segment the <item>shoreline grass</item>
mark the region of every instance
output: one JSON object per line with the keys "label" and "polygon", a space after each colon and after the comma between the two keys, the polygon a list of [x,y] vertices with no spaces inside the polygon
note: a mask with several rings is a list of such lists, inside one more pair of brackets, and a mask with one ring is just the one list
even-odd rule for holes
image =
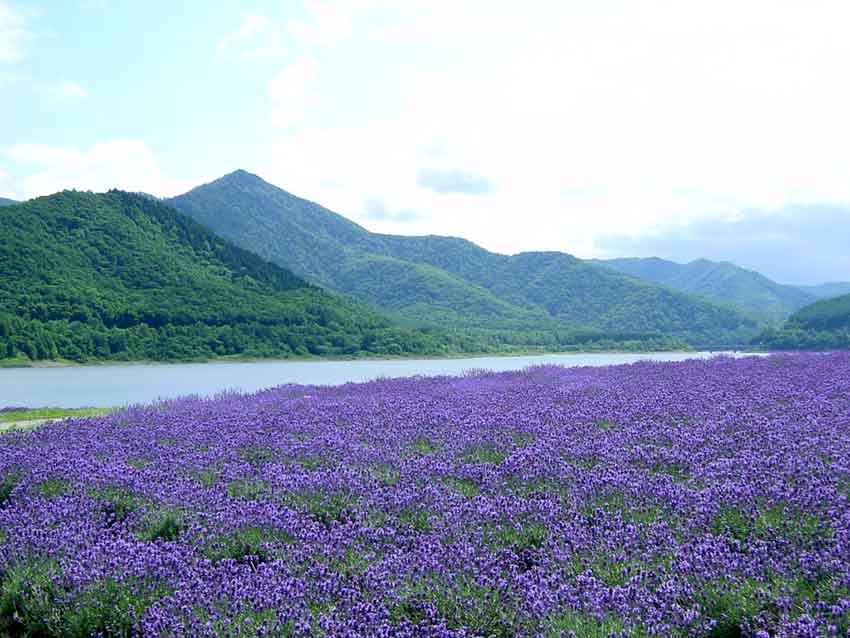
{"label": "shoreline grass", "polygon": [[90,408],[46,408],[0,411],[0,432],[16,429],[24,429],[37,427],[49,422],[73,418],[87,418],[107,415],[118,409],[109,407],[101,408]]}

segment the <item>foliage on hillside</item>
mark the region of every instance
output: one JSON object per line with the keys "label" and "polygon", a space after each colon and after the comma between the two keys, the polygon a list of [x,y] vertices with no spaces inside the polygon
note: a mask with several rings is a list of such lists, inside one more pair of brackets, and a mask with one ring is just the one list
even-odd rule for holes
{"label": "foliage on hillside", "polygon": [[329,286],[346,258],[346,247],[356,247],[369,233],[356,224],[313,203],[293,196],[243,171],[238,171],[212,183],[199,187],[182,196],[166,201],[188,216],[231,241],[285,267],[317,284]]}
{"label": "foliage on hillside", "polygon": [[843,296],[819,301],[804,308],[792,315],[781,330],[765,331],[757,341],[764,347],[772,349],[815,350],[840,349],[850,349],[850,295]]}
{"label": "foliage on hillside", "polygon": [[473,347],[469,339],[397,328],[370,310],[310,285],[294,274],[220,238],[192,220],[145,197],[114,191],[104,195],[68,191],[2,209],[0,216],[0,358],[62,359],[164,360],[206,358],[227,355],[263,356],[383,354],[439,354]]}
{"label": "foliage on hillside", "polygon": [[627,330],[638,332],[660,332],[683,338],[696,345],[736,344],[745,343],[754,331],[755,321],[715,304],[659,286],[643,283],[560,252],[532,252],[509,256],[495,255],[462,240],[435,237],[423,238],[392,237],[387,239],[395,252],[409,259],[443,268],[515,304],[543,310],[550,319],[572,327],[584,326],[605,332]]}
{"label": "foliage on hillside", "polygon": [[313,282],[350,295],[418,325],[431,325],[496,334],[514,343],[530,343],[538,331],[617,333],[667,335],[694,345],[709,346],[747,343],[757,331],[757,322],[732,309],[653,285],[649,285],[562,253],[528,253],[512,257],[491,253],[465,240],[445,237],[406,237],[375,234],[318,205],[296,197],[241,170],[167,202],[233,242],[291,270]]}
{"label": "foliage on hillside", "polygon": [[788,324],[806,329],[817,330],[837,330],[850,328],[850,295],[843,296],[819,301],[800,310],[791,317]]}
{"label": "foliage on hillside", "polygon": [[780,284],[754,271],[748,270],[727,262],[715,262],[703,259],[681,264],[657,258],[626,258],[622,259],[599,260],[599,263],[615,270],[648,281],[668,286],[679,291],[702,296],[720,303],[733,304],[763,322],[777,323],[783,321],[798,309],[814,301],[817,297],[810,292],[794,286]]}
{"label": "foliage on hillside", "polygon": [[19,203],[14,200],[0,197],[0,206],[6,206],[13,205],[17,203]]}

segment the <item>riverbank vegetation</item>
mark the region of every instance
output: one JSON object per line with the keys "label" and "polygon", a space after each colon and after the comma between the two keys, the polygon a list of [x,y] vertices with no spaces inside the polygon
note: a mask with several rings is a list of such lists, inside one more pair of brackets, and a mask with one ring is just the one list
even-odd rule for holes
{"label": "riverbank vegetation", "polygon": [[0,432],[16,429],[25,429],[40,426],[53,421],[69,418],[88,418],[110,414],[116,410],[112,408],[44,408],[32,409],[20,407],[0,405]]}

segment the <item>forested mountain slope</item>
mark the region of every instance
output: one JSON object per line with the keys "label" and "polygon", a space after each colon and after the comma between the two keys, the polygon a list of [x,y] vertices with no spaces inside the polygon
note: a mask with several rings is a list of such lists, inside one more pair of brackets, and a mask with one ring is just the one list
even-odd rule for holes
{"label": "forested mountain slope", "polygon": [[789,319],[788,324],[811,330],[837,330],[850,328],[850,294],[834,298],[821,300],[798,311]]}
{"label": "forested mountain slope", "polygon": [[850,294],[818,301],[799,310],[790,317],[781,330],[766,330],[758,340],[763,347],[771,349],[791,349],[810,350],[845,349],[850,348]]}
{"label": "forested mountain slope", "polygon": [[563,253],[529,253],[513,256],[494,254],[462,239],[435,236],[413,237],[383,235],[370,232],[351,221],[316,204],[294,196],[244,171],[237,171],[166,202],[235,243],[318,283],[389,311],[408,321],[512,334],[507,338],[521,341],[540,330],[568,332],[592,330],[621,334],[662,334],[684,339],[695,345],[745,344],[758,331],[757,321],[733,309],[663,287],[643,282]]}
{"label": "forested mountain slope", "polygon": [[233,355],[270,356],[355,354],[360,352],[438,354],[450,347],[444,339],[395,327],[370,309],[313,286],[291,272],[229,242],[175,210],[142,196],[116,191],[104,194],[67,191],[0,209],[0,358],[26,357],[30,359],[186,359]]}
{"label": "forested mountain slope", "polygon": [[815,301],[816,296],[795,286],[780,284],[754,271],[742,268],[728,262],[717,262],[701,259],[685,264],[681,264],[658,258],[623,258],[619,259],[600,260],[596,262],[618,271],[651,282],[665,285],[680,291],[705,297],[720,303],[732,304],[747,311],[754,317],[773,323],[783,322],[796,310]]}

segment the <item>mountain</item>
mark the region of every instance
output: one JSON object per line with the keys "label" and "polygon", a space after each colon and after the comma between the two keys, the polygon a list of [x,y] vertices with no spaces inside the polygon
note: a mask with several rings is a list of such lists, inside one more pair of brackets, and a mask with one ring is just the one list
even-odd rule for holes
{"label": "mountain", "polygon": [[0,197],[0,206],[8,206],[13,205],[19,203],[16,201],[11,199],[5,198]]}
{"label": "mountain", "polygon": [[816,300],[816,296],[798,287],[779,284],[754,271],[745,269],[728,262],[717,262],[701,259],[685,264],[654,258],[629,258],[602,260],[596,261],[615,270],[641,279],[670,287],[680,291],[704,297],[720,303],[732,304],[746,311],[760,320],[771,323],[781,323],[795,311]]}
{"label": "mountain", "polygon": [[778,350],[809,350],[850,349],[850,294],[837,297],[820,300],[795,312],[780,330],[769,330],[760,335],[757,342],[764,348]]}
{"label": "mountain", "polygon": [[795,287],[818,299],[826,299],[850,294],[850,282],[831,282],[818,285],[800,286]]}
{"label": "mountain", "polygon": [[287,270],[234,245],[169,207],[142,196],[115,191],[104,194],[67,191],[0,209],[0,358],[54,359],[191,359],[230,355],[271,356],[356,354],[360,352],[442,354],[450,346],[442,338],[395,327],[366,307],[317,288]]}
{"label": "mountain", "polygon": [[827,331],[850,329],[850,294],[838,297],[821,300],[798,311],[788,320],[788,325],[808,330]]}
{"label": "mountain", "polygon": [[376,234],[331,211],[278,188],[245,171],[237,171],[166,202],[227,239],[318,284],[379,307],[412,324],[426,324],[487,331],[513,342],[533,342],[542,332],[571,335],[581,331],[596,331],[620,338],[667,334],[695,345],[725,345],[745,343],[757,332],[757,321],[733,309],[662,286],[647,283],[562,253],[544,252],[508,256],[492,253],[464,239],[437,236],[413,237]]}

